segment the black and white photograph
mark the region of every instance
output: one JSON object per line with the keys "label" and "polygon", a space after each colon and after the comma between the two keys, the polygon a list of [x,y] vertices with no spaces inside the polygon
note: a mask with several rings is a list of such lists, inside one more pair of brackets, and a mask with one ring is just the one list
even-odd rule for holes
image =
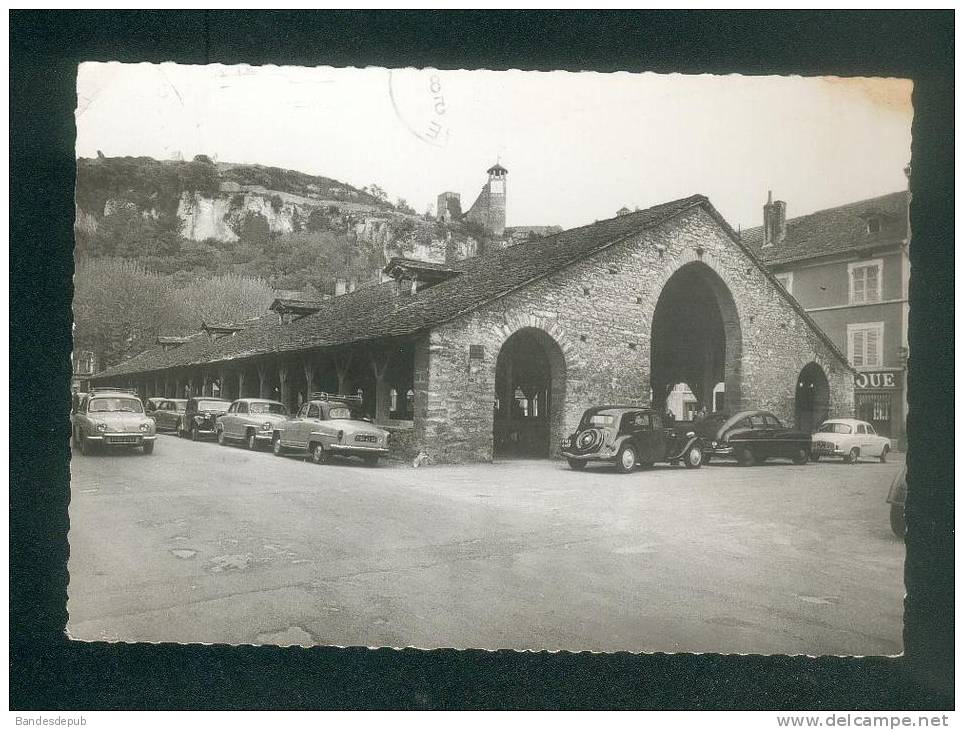
{"label": "black and white photograph", "polygon": [[888,656],[902,653],[909,285],[912,82],[906,79],[88,62],[78,67],[67,635],[73,640],[253,645]]}

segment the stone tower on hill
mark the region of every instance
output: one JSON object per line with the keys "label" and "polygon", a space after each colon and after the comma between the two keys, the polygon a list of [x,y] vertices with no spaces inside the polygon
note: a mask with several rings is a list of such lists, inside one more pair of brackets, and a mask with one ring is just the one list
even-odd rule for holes
{"label": "stone tower on hill", "polygon": [[487,170],[488,180],[474,203],[465,215],[465,219],[480,224],[486,233],[493,236],[501,236],[505,233],[506,210],[506,179],[507,169],[497,163]]}

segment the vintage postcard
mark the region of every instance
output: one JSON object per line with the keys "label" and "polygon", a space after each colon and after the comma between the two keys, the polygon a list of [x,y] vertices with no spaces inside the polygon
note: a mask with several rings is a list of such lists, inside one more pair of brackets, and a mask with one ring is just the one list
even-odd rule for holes
{"label": "vintage postcard", "polygon": [[76,220],[68,633],[77,640],[392,647],[894,656],[902,651],[904,457],[907,401],[911,81],[896,79],[99,63],[84,63],[78,70]]}

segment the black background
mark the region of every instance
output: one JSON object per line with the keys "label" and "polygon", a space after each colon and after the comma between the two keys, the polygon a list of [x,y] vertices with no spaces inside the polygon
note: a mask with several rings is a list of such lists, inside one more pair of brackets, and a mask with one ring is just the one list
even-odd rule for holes
{"label": "black background", "polygon": [[[269,12],[11,11],[10,16],[11,233],[10,238],[10,709],[353,708],[913,709],[953,707],[953,45],[953,11],[925,12]],[[915,81],[913,143],[910,351],[909,480],[905,656],[901,659],[484,652],[77,643],[66,640],[69,402],[76,64],[86,60],[412,66],[459,68],[865,75],[910,77]]]}

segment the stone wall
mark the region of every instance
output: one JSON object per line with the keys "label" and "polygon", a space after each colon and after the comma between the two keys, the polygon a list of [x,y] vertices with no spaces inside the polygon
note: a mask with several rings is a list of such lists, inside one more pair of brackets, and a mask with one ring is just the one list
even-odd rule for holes
{"label": "stone wall", "polygon": [[[830,382],[831,416],[850,416],[853,411],[852,373],[798,313],[783,290],[740,249],[707,211],[698,207],[657,228],[640,233],[455,320],[435,328],[415,349],[416,438],[434,462],[491,461],[496,360],[502,345],[511,334],[526,326],[546,331],[557,345],[549,356],[563,372],[553,372],[553,381],[564,378],[565,389],[553,388],[550,448],[556,455],[562,438],[574,427],[586,406],[605,403],[647,403],[649,399],[650,328],[654,310],[663,285],[680,267],[695,262],[731,292],[741,336],[740,360],[734,366],[739,385],[726,408],[762,408],[793,424],[797,375],[812,360],[822,366]],[[482,345],[481,358],[470,358],[469,345]]]}

